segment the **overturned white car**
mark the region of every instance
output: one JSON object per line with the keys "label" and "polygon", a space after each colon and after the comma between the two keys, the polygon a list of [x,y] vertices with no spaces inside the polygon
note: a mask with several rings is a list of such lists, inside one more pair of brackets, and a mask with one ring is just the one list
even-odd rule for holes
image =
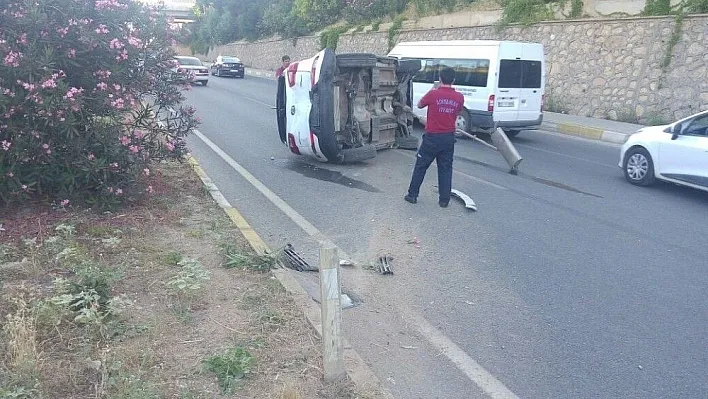
{"label": "overturned white car", "polygon": [[395,147],[413,149],[417,148],[417,139],[411,135],[414,117],[411,111],[412,101],[412,77],[420,68],[420,60],[398,60],[394,58],[358,53],[336,55],[331,49],[325,49],[312,58],[292,63],[278,82],[276,105],[278,128],[281,141],[286,144],[292,153],[314,157],[321,162],[348,163],[374,158],[377,150]]}

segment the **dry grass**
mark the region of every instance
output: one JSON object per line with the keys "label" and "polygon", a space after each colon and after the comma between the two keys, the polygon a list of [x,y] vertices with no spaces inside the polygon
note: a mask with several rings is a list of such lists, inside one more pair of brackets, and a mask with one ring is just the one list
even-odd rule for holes
{"label": "dry grass", "polygon": [[[207,370],[203,361],[237,347],[245,349],[255,361],[229,397],[241,398],[362,398],[349,383],[325,387],[322,382],[320,342],[298,309],[271,274],[249,267],[225,268],[224,247],[253,259],[243,238],[219,208],[204,193],[199,182],[186,165],[164,164],[151,183],[159,191],[150,201],[101,216],[87,211],[61,212],[38,208],[11,209],[0,214],[4,229],[0,257],[0,280],[3,284],[0,308],[3,324],[0,340],[0,397],[81,398],[218,398],[223,396],[215,374]],[[90,288],[101,295],[83,309],[74,297],[60,301],[62,294],[86,293]],[[209,279],[191,278],[179,261],[185,258],[196,260]],[[186,290],[167,284],[178,276],[193,284]],[[89,313],[77,322],[77,308]]]}

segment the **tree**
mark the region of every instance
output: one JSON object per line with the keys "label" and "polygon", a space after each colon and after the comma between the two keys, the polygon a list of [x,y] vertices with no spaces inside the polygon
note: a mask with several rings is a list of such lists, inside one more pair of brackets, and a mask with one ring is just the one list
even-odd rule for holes
{"label": "tree", "polygon": [[[0,58],[0,159],[0,203],[11,203],[35,199],[63,206],[81,202],[98,207],[110,207],[149,193],[153,188],[144,185],[152,161],[166,158],[179,159],[186,151],[184,138],[197,123],[193,109],[179,107],[184,98],[180,90],[190,79],[173,71],[173,53],[171,46],[176,31],[161,12],[128,0],[35,0],[20,3],[0,0]],[[162,124],[157,119],[165,108],[180,109],[179,113]]]}

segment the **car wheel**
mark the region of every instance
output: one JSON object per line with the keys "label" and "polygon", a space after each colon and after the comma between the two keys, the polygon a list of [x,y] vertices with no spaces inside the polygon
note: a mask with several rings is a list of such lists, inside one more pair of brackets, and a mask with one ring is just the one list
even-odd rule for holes
{"label": "car wheel", "polygon": [[520,130],[506,130],[504,131],[508,138],[516,137],[520,132]]}
{"label": "car wheel", "polygon": [[203,86],[207,86],[208,82],[209,81],[203,81],[201,82]]}
{"label": "car wheel", "polygon": [[[470,128],[471,118],[469,112],[464,108],[458,116],[457,115],[455,126],[457,130],[462,130],[469,133]],[[462,137],[465,135],[455,132],[455,137]]]}
{"label": "car wheel", "polygon": [[646,186],[653,184],[655,180],[654,167],[652,157],[646,149],[642,147],[633,147],[626,153],[624,161],[624,173],[627,180],[634,185]]}

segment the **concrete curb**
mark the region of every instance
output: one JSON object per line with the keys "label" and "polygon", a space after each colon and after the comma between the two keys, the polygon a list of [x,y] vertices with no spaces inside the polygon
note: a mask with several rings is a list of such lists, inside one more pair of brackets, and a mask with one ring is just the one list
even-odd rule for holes
{"label": "concrete curb", "polygon": [[[257,254],[261,255],[272,252],[267,245],[255,231],[237,209],[232,206],[202,168],[194,156],[190,156],[186,159],[217,204],[221,207]],[[344,358],[347,375],[356,386],[367,394],[375,394],[378,398],[394,399],[392,395],[386,391],[378,378],[359,355],[345,339],[344,342]],[[276,269],[271,272],[286,291],[301,308],[308,322],[316,332],[319,338],[322,339],[321,322],[321,312],[319,306],[293,276],[286,269]]]}
{"label": "concrete curb", "polygon": [[[624,144],[627,140],[630,134],[622,133],[589,126],[564,122],[557,122],[544,120],[540,128],[549,131],[561,134],[574,136],[616,144]],[[255,69],[250,68],[246,68],[245,73],[248,75],[267,79],[271,80],[275,80],[274,72]]]}
{"label": "concrete curb", "polygon": [[630,135],[629,134],[606,130],[572,123],[548,121],[544,120],[541,126],[541,129],[557,133],[601,141],[617,144],[624,144]]}

